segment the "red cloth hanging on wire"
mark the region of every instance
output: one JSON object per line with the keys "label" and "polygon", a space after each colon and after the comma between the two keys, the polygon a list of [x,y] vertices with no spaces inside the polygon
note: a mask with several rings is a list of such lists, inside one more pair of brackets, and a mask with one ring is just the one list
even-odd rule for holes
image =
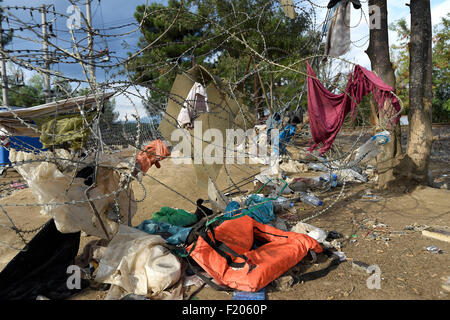
{"label": "red cloth hanging on wire", "polygon": [[159,161],[161,161],[167,157],[168,157],[172,154],[168,148],[161,140],[158,139],[153,141],[144,148],[144,151],[140,151],[136,158],[136,162],[140,165],[140,169],[146,173],[153,164],[158,168],[160,168],[160,164]]}
{"label": "red cloth hanging on wire", "polygon": [[[308,105],[308,113],[313,143],[309,150],[311,152],[322,143],[324,145],[319,149],[320,155],[329,150],[343,124],[345,118],[349,112],[353,121],[356,115],[358,106],[365,95],[372,93],[375,101],[378,107],[378,114],[382,112],[391,120],[401,109],[398,99],[392,94],[393,88],[385,83],[375,74],[359,65],[356,65],[353,72],[350,76],[344,93],[339,94],[335,94],[327,90],[317,78],[308,61],[307,68],[308,77],[307,81]],[[384,104],[387,99],[391,100],[393,108],[384,108]],[[399,121],[400,115],[397,115],[394,120],[389,121],[388,125],[392,126]]]}

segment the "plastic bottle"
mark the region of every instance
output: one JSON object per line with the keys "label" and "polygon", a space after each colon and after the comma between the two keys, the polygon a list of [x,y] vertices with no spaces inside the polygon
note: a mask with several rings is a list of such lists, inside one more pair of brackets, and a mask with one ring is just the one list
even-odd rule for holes
{"label": "plastic bottle", "polygon": [[290,189],[295,192],[307,191],[308,189],[315,188],[320,188],[324,182],[325,181],[320,181],[319,177],[315,177],[317,178],[300,178],[294,179],[294,180],[289,186]]}
{"label": "plastic bottle", "polygon": [[303,202],[309,204],[313,206],[321,206],[323,203],[319,198],[312,194],[309,194],[305,192],[298,192],[298,199]]}
{"label": "plastic bottle", "polygon": [[280,196],[278,199],[274,200],[273,199],[274,212],[278,212],[277,213],[284,211],[296,211],[294,207],[294,203],[291,200]]}
{"label": "plastic bottle", "polygon": [[327,167],[320,163],[314,163],[310,162],[309,164],[308,162],[308,169],[310,169],[316,171],[328,171],[328,169]]}
{"label": "plastic bottle", "polygon": [[[331,188],[333,188],[337,186],[338,184],[338,178],[337,174],[333,173],[331,176]],[[319,177],[319,181],[324,181],[322,182],[328,183],[330,179],[330,178],[329,174],[327,174]]]}

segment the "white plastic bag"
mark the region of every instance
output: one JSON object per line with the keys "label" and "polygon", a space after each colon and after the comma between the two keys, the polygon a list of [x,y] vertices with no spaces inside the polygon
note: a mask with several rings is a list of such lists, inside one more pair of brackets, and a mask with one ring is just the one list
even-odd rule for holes
{"label": "white plastic bag", "polygon": [[293,232],[306,234],[320,243],[326,242],[325,241],[327,237],[327,233],[323,230],[317,227],[302,222],[298,222],[295,226],[292,227],[290,231]]}
{"label": "white plastic bag", "polygon": [[[33,193],[38,204],[43,204],[40,213],[53,218],[59,232],[68,233],[83,231],[90,235],[105,239],[107,238],[105,233],[87,200],[85,192],[88,187],[84,183],[84,178],[74,178],[70,168],[74,163],[67,160],[58,160],[58,166],[53,162],[47,160],[52,159],[73,159],[67,150],[59,149],[54,152],[43,152],[36,154],[10,149],[10,159],[16,169],[26,181]],[[89,193],[91,199],[101,197],[101,199],[92,200],[103,222],[110,239],[118,231],[118,223],[108,218],[107,210],[114,199],[113,195],[106,197],[102,197],[119,189],[120,176],[117,172],[104,168],[98,168],[98,186]],[[122,222],[126,222],[128,215],[128,198],[124,190],[118,196],[119,209],[123,217]],[[103,157],[100,164],[118,165],[113,160]],[[131,216],[137,211],[136,203],[131,201]],[[71,204],[65,204],[73,201],[84,201]],[[20,161],[31,161],[22,163]]]}
{"label": "white plastic bag", "polygon": [[158,295],[171,286],[178,282],[181,276],[181,265],[178,259],[168,249],[163,246],[166,242],[160,235],[151,235],[134,228],[129,227],[124,225],[120,225],[119,231],[114,237],[107,248],[99,264],[96,275],[95,281],[103,283],[109,283],[119,288],[111,288],[113,291],[109,295],[110,299],[117,298],[118,292],[127,293],[132,293],[145,296],[150,295]]}

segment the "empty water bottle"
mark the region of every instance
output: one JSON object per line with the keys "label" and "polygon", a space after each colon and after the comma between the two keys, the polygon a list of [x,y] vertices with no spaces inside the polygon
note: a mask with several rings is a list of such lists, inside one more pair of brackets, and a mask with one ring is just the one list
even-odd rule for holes
{"label": "empty water bottle", "polygon": [[[337,174],[334,174],[334,172],[331,176],[331,182],[330,184],[331,188],[335,188],[338,184],[338,178]],[[324,183],[328,183],[330,180],[330,176],[328,173],[327,175],[323,175],[319,177],[319,181],[323,181]]]}
{"label": "empty water bottle", "polygon": [[316,171],[328,171],[328,168],[324,165],[320,163],[308,163],[308,169],[310,169]]}
{"label": "empty water bottle", "polygon": [[274,212],[279,213],[285,211],[294,211],[294,204],[291,200],[280,196],[279,198],[273,201]]}
{"label": "empty water bottle", "polygon": [[313,206],[321,206],[323,203],[319,198],[312,194],[309,194],[305,192],[297,192],[299,200],[305,203],[309,204]]}

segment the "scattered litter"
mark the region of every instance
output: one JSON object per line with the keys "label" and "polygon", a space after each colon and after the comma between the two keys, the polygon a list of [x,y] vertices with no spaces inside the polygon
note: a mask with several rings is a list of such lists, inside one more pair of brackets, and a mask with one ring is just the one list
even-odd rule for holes
{"label": "scattered litter", "polygon": [[431,253],[436,254],[441,254],[444,252],[438,247],[433,245],[431,246],[426,247],[426,250]]}
{"label": "scattered litter", "polygon": [[232,299],[233,300],[266,300],[266,289],[264,288],[257,292],[255,292],[237,291],[233,292]]}
{"label": "scattered litter", "polygon": [[305,192],[297,192],[296,195],[297,195],[299,200],[310,205],[315,206],[322,206],[323,204],[323,202],[317,197],[314,194],[310,193],[309,194]]}
{"label": "scattered litter", "polygon": [[[183,287],[188,287],[193,285],[199,287],[203,285],[204,283],[204,281],[197,275],[190,275],[192,276],[187,276],[184,278]],[[207,277],[207,274],[206,275]]]}
{"label": "scattered litter", "polygon": [[287,161],[283,161],[280,165],[280,169],[286,171],[284,172],[293,173],[299,173],[306,172],[308,171],[308,167],[306,164],[295,161],[290,159]]}
{"label": "scattered litter", "polygon": [[323,230],[306,223],[300,222],[299,222],[294,226],[292,227],[290,231],[293,232],[299,233],[306,234],[311,237],[318,241],[319,243],[323,243],[326,239],[327,237],[327,233]]}
{"label": "scattered litter", "polygon": [[28,185],[25,183],[24,183],[15,182],[11,184],[10,187],[14,189],[19,190],[23,189],[28,188]]}
{"label": "scattered litter", "polygon": [[340,251],[336,251],[332,253],[334,254],[332,255],[336,255],[339,259],[342,263],[342,261],[346,261],[347,259],[346,255],[344,255],[346,254]]}
{"label": "scattered litter", "polygon": [[450,242],[450,232],[444,230],[434,229],[428,229],[422,231],[422,235],[423,235],[430,238],[436,239],[441,241]]}
{"label": "scattered litter", "polygon": [[128,294],[124,296],[119,300],[152,300],[145,297],[145,296],[133,294]]}
{"label": "scattered litter", "polygon": [[308,162],[308,169],[310,169],[314,171],[321,171],[325,172],[329,170],[325,165],[318,163],[314,163],[310,162],[309,164]]}
{"label": "scattered litter", "polygon": [[361,261],[352,261],[352,268],[358,269],[362,271],[367,272],[367,268],[370,266],[368,264]]}
{"label": "scattered litter", "polygon": [[449,292],[450,292],[450,276],[448,276],[446,281],[445,282],[442,286],[443,289]]}
{"label": "scattered litter", "polygon": [[363,201],[367,201],[376,202],[384,200],[384,198],[383,197],[372,194],[366,194],[362,196],[360,200]]}
{"label": "scattered litter", "polygon": [[354,161],[357,163],[366,161],[376,157],[381,151],[381,146],[387,143],[390,139],[390,135],[389,131],[384,131],[373,136],[366,142],[362,146],[357,149]]}

